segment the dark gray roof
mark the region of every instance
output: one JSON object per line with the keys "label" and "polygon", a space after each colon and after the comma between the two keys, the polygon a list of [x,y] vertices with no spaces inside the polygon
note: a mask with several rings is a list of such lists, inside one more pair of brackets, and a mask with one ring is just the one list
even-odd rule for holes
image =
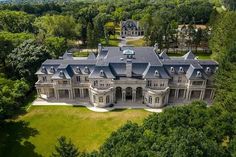
{"label": "dark gray roof", "polygon": [[191,50],[190,51],[183,56],[183,57],[185,60],[188,59],[195,59],[196,56],[193,54]]}
{"label": "dark gray roof", "polygon": [[[63,75],[64,79],[69,79],[75,75],[89,75],[89,78],[103,78],[118,79],[121,77],[126,77],[126,65],[128,59],[132,62],[132,77],[142,78],[144,79],[153,78],[157,78],[170,79],[173,75],[178,74],[184,74],[189,79],[205,79],[211,76],[215,71],[218,64],[217,62],[210,60],[199,60],[195,59],[195,55],[190,51],[181,57],[177,57],[173,58],[168,56],[166,52],[162,52],[159,56],[155,53],[153,47],[104,47],[100,52],[96,58],[95,53],[90,53],[87,59],[73,59],[72,55],[66,52],[61,59],[49,59],[42,63],[42,65],[36,73],[38,75],[42,74],[46,74],[53,75],[52,79],[62,79],[59,74]],[[130,50],[133,52],[132,55],[125,53],[124,54],[124,50]],[[196,77],[197,73],[201,73],[201,77]]]}
{"label": "dark gray roof", "polygon": [[95,54],[92,52],[91,52],[87,58],[87,59],[91,60],[95,60],[96,58]]}
{"label": "dark gray roof", "polygon": [[167,55],[166,51],[162,51],[160,55],[159,54],[160,59],[169,59],[171,58]]}

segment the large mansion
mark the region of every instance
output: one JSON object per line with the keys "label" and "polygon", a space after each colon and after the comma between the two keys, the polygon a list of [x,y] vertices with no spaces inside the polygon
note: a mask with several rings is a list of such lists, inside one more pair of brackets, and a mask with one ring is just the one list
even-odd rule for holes
{"label": "large mansion", "polygon": [[63,57],[59,59],[47,59],[36,73],[38,80],[35,85],[39,96],[45,99],[56,101],[62,101],[71,100],[75,101],[85,99],[95,106],[100,107],[105,107],[111,104],[133,103],[137,103],[147,105],[154,108],[160,108],[168,104],[175,103],[189,102],[193,100],[204,100],[208,102],[214,97],[213,76],[217,69],[218,64],[214,61],[210,60],[198,60],[191,51],[180,57],[169,57],[165,52],[156,53],[156,47],[103,47],[99,43],[97,56],[92,53],[86,58],[79,59],[73,58],[71,53],[65,53]]}

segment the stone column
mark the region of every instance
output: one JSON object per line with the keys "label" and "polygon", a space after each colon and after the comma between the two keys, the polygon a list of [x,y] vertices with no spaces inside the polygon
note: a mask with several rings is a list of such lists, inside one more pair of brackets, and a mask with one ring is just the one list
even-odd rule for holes
{"label": "stone column", "polygon": [[71,90],[68,90],[69,95],[69,99],[72,99],[72,95]]}
{"label": "stone column", "polygon": [[80,90],[80,97],[83,98],[84,98],[84,93],[83,88],[78,89]]}
{"label": "stone column", "polygon": [[132,102],[135,102],[136,100],[136,90],[133,90],[132,93]]}
{"label": "stone column", "polygon": [[59,91],[55,89],[55,96],[58,101],[59,99]]}
{"label": "stone column", "polygon": [[186,94],[186,101],[189,101],[189,99],[191,95],[191,90],[187,89]]}
{"label": "stone column", "polygon": [[206,90],[203,90],[201,91],[200,100],[203,100],[204,99],[205,91]]}
{"label": "stone column", "polygon": [[122,89],[122,101],[126,101],[126,93],[125,89]]}
{"label": "stone column", "polygon": [[188,96],[188,100],[192,99],[191,98],[192,90],[190,90]]}

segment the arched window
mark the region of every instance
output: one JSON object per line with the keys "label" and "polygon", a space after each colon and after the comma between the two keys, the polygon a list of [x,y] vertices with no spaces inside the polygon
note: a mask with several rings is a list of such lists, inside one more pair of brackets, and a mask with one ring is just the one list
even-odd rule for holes
{"label": "arched window", "polygon": [[152,101],[152,96],[149,96],[149,102],[151,105]]}
{"label": "arched window", "polygon": [[110,103],[110,96],[108,96],[110,95],[106,96],[106,103]]}

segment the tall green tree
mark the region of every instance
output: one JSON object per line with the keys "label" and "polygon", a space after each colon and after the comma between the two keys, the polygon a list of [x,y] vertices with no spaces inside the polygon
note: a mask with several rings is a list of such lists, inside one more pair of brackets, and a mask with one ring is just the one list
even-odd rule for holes
{"label": "tall green tree", "polygon": [[11,53],[12,49],[13,51],[13,45],[11,41],[6,39],[5,38],[0,36],[0,58],[1,62],[3,65],[4,68],[6,66],[6,62],[5,61],[7,57],[8,54]]}
{"label": "tall green tree", "polygon": [[34,16],[26,13],[25,12],[17,11],[2,10],[1,12],[0,10],[0,30],[5,31],[14,32],[12,33],[29,32],[34,32],[32,24],[35,18]]}
{"label": "tall green tree", "polygon": [[47,48],[50,52],[50,54],[51,54],[53,58],[58,58],[59,56],[63,56],[61,55],[66,51],[67,47],[68,49],[66,39],[62,37],[57,37],[49,36],[51,37],[46,37],[43,42],[43,43]]}
{"label": "tall green tree", "polygon": [[59,37],[72,38],[74,38],[78,36],[80,32],[80,26],[72,16],[54,15],[44,15],[46,16],[38,17],[36,20],[34,24],[38,29],[45,33],[45,37],[47,35],[51,35]]}
{"label": "tall green tree", "polygon": [[7,79],[4,76],[0,75],[0,120],[7,119],[5,118],[10,118],[21,110],[21,106],[22,108],[25,100],[26,100],[26,96],[25,96],[29,91],[29,86],[25,81],[21,80],[11,81],[13,80]]}
{"label": "tall green tree", "polygon": [[71,141],[70,139],[67,141],[66,137],[62,136],[63,137],[58,138],[58,145],[55,146],[55,152],[52,153],[52,157],[78,157],[80,153],[76,147]]}
{"label": "tall green tree", "polygon": [[30,83],[34,83],[34,82],[36,78],[34,74],[45,60],[51,58],[51,56],[49,50],[45,47],[33,40],[27,40],[21,44],[16,48],[13,50],[11,54],[9,54],[8,58],[8,62],[10,63],[12,67],[12,71],[14,71],[14,74],[11,75],[18,77],[16,78],[23,78],[30,82]]}

